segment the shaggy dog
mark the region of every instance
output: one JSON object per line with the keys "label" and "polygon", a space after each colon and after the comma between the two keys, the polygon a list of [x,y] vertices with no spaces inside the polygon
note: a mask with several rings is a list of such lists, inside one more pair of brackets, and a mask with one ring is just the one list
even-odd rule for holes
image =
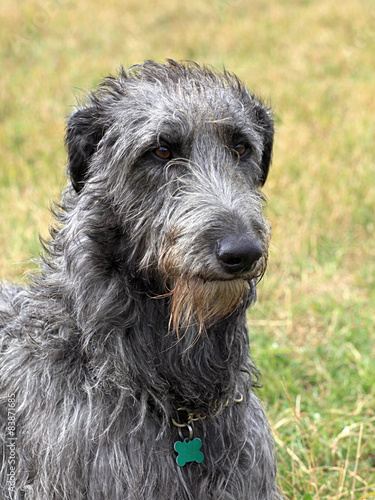
{"label": "shaggy dog", "polygon": [[27,288],[2,286],[0,290],[0,458],[1,498],[40,500],[281,500],[275,481],[276,471],[272,439],[264,411],[252,388],[258,384],[259,375],[250,358],[245,309],[255,300],[256,285],[266,270],[270,229],[263,215],[264,200],[260,191],[270,167],[273,139],[271,111],[234,76],[190,63],[155,63],[150,61],[105,79],[69,119],[66,137],[69,184],[62,197],[38,275]]}

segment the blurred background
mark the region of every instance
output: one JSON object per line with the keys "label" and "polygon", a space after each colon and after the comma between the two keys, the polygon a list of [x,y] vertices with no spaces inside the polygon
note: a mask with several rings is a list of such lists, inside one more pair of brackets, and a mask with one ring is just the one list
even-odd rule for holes
{"label": "blurred background", "polygon": [[121,63],[124,67],[150,59],[189,59],[234,71],[249,87],[273,106],[277,125],[273,166],[264,190],[268,200],[267,214],[274,228],[268,270],[258,290],[258,302],[249,313],[252,354],[263,375],[263,389],[258,390],[267,410],[278,447],[280,485],[288,499],[362,499],[375,497],[375,239],[374,235],[375,189],[375,5],[372,0],[273,0],[210,0],[206,1],[136,0],[0,0],[0,280],[24,283],[40,250],[38,235],[47,236],[50,217],[48,208],[65,185],[66,152],[63,144],[65,121],[82,90],[92,89],[105,75],[114,74]]}

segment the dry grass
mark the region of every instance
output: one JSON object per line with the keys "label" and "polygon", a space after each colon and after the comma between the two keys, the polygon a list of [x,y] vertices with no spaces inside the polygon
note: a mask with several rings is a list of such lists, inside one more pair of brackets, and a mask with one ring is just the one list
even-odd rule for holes
{"label": "dry grass", "polygon": [[45,235],[49,217],[46,208],[64,184],[65,153],[63,147],[64,119],[73,103],[73,86],[88,89],[121,64],[127,65],[147,59],[188,58],[230,68],[275,106],[277,125],[274,166],[265,190],[270,201],[268,211],[274,229],[268,271],[259,289],[260,300],[249,316],[254,355],[265,376],[262,392],[275,432],[280,460],[280,483],[289,499],[361,499],[375,497],[375,466],[374,329],[375,273],[374,216],[375,197],[374,164],[375,109],[374,88],[375,9],[369,0],[295,0],[268,2],[264,0],[158,1],[121,1],[23,0],[19,2],[3,0],[0,9],[0,53],[2,68],[0,82],[0,277],[17,282],[30,267],[28,260],[39,252],[38,233]]}

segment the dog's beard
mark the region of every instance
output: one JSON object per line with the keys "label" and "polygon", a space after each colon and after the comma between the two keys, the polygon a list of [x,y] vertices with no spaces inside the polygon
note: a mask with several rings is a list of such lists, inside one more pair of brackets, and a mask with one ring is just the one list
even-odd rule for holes
{"label": "dog's beard", "polygon": [[222,281],[205,281],[198,277],[180,277],[175,281],[174,286],[170,293],[171,303],[170,328],[174,330],[178,336],[181,331],[185,331],[192,326],[197,326],[199,334],[221,319],[230,315],[246,301],[249,293],[249,283],[242,279],[238,279]]}

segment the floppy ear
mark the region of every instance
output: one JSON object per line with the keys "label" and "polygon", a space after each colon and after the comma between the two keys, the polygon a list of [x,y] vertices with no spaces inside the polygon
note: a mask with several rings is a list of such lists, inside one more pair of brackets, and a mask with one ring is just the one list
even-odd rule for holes
{"label": "floppy ear", "polygon": [[70,116],[67,126],[65,141],[68,153],[68,162],[67,171],[71,179],[72,184],[77,194],[83,187],[88,174],[88,169],[90,161],[97,148],[98,144],[104,135],[104,127],[100,119],[99,111],[96,107],[92,106],[86,108],[80,109]]}
{"label": "floppy ear", "polygon": [[260,181],[262,187],[265,183],[267,178],[271,163],[272,159],[272,155],[274,135],[274,123],[271,114],[270,110],[261,105],[256,107],[256,115],[258,123],[263,130],[264,141],[263,142],[263,150],[261,162],[262,174]]}

